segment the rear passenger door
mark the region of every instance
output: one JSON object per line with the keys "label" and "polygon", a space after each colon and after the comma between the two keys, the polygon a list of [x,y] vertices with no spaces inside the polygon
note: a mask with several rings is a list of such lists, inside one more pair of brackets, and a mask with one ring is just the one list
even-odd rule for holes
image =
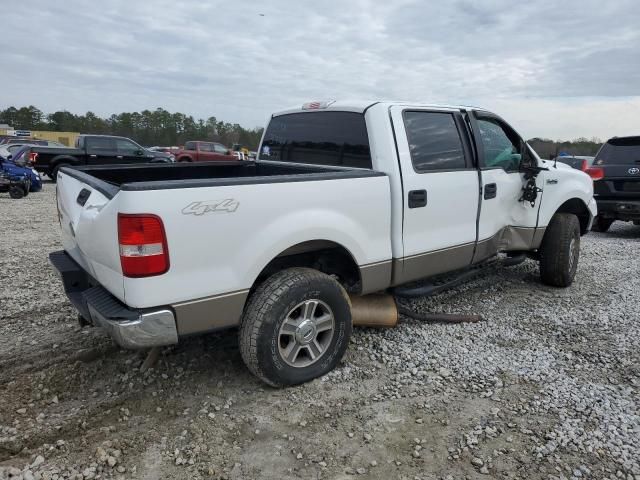
{"label": "rear passenger door", "polygon": [[476,225],[478,214],[479,192],[478,172],[474,165],[469,139],[464,121],[460,111],[406,108],[398,106],[391,109],[402,175],[404,201],[403,235],[404,254],[399,276],[394,281],[400,283],[457,269],[471,264],[476,240]]}
{"label": "rear passenger door", "polygon": [[198,160],[203,161],[213,161],[218,159],[218,155],[214,152],[214,144],[201,142],[199,144],[199,156]]}
{"label": "rear passenger door", "polygon": [[117,149],[115,138],[111,137],[87,137],[85,141],[88,165],[95,165],[117,163],[122,163],[122,160],[118,158],[119,155]]}

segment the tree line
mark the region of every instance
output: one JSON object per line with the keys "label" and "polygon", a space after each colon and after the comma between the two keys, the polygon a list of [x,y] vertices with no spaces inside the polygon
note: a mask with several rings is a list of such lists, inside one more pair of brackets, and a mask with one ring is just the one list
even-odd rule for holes
{"label": "tree line", "polygon": [[[92,134],[105,134],[129,137],[146,146],[171,146],[182,145],[189,140],[201,140],[216,141],[229,146],[238,143],[252,150],[256,150],[263,132],[262,128],[246,129],[239,125],[222,121],[213,116],[206,119],[199,119],[180,113],[172,113],[159,107],[155,111],[127,112],[114,114],[107,118],[102,118],[90,111],[83,115],[78,115],[65,111],[59,111],[49,114],[45,114],[34,106],[17,108],[13,106],[0,111],[0,123],[7,123],[16,129],[29,130],[68,131]],[[551,158],[563,152],[573,155],[595,155],[602,143],[598,138],[580,138],[570,141],[553,140],[535,137],[528,141],[542,158]]]}
{"label": "tree line", "polygon": [[128,137],[145,146],[179,146],[190,140],[217,141],[229,147],[237,143],[252,150],[256,150],[260,141],[263,129],[259,128],[247,129],[236,123],[225,122],[212,116],[206,119],[196,119],[192,116],[177,112],[173,113],[161,108],[154,110],[144,110],[140,112],[125,112],[102,118],[90,111],[82,115],[77,115],[67,111],[57,111],[47,115],[32,105],[18,108],[12,106],[0,112],[0,123],[5,123],[16,129],[23,130],[65,131],[89,134],[104,134]]}
{"label": "tree line", "polygon": [[582,137],[569,141],[554,141],[549,139],[539,138],[535,137],[527,141],[542,159],[550,159],[562,154],[585,156],[595,156],[603,142],[596,137],[589,139]]}

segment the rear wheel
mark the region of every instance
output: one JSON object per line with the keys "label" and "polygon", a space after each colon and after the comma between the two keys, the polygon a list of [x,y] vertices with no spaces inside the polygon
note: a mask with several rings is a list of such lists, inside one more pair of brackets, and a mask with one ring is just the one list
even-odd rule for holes
{"label": "rear wheel", "polygon": [[594,220],[592,227],[592,230],[602,232],[607,232],[614,221],[613,219],[604,218],[600,216],[597,216]]}
{"label": "rear wheel", "polygon": [[329,372],[337,365],[347,349],[352,329],[350,303],[347,293],[335,279],[316,270],[305,268],[291,268],[275,274],[258,287],[249,300],[242,319],[240,331],[240,348],[243,359],[250,371],[257,377],[269,385],[278,387],[306,382]]}
{"label": "rear wheel", "polygon": [[544,284],[559,287],[567,287],[572,284],[577,270],[580,248],[580,225],[577,216],[567,213],[556,213],[547,228],[540,249],[540,275]]}

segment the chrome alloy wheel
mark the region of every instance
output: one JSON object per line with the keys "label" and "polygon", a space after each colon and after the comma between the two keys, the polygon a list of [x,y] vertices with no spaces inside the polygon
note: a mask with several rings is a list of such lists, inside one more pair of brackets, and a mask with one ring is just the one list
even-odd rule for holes
{"label": "chrome alloy wheel", "polygon": [[574,265],[577,261],[578,249],[578,242],[576,238],[572,236],[569,246],[569,272],[570,270],[571,272],[574,267]]}
{"label": "chrome alloy wheel", "polygon": [[320,300],[311,299],[300,303],[290,311],[279,329],[278,340],[279,353],[283,361],[291,366],[299,368],[306,367],[315,363],[324,355],[332,341],[335,329],[335,321],[333,313],[329,306]]}

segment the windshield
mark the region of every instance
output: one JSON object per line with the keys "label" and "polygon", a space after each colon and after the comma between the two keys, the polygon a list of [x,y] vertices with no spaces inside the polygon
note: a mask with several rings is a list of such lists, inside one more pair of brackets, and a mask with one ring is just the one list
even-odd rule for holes
{"label": "windshield", "polygon": [[370,150],[364,115],[360,113],[349,112],[319,111],[315,112],[295,113],[274,117],[268,125],[259,153],[259,159],[331,166],[342,166],[372,169]]}

